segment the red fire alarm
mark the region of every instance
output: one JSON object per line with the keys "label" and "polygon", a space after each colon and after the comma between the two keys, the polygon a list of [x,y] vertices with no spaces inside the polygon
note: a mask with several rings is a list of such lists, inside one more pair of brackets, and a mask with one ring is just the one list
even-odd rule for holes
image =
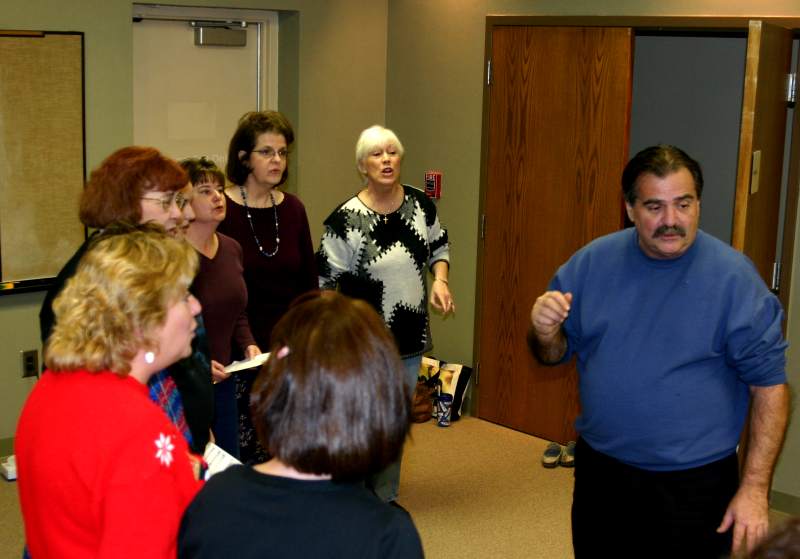
{"label": "red fire alarm", "polygon": [[425,192],[429,198],[438,199],[441,197],[442,174],[440,171],[427,171],[425,174]]}

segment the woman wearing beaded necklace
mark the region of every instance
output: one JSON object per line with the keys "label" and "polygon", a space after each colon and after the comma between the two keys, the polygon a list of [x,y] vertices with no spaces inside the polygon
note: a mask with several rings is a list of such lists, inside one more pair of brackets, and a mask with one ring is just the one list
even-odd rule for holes
{"label": "woman wearing beaded necklace", "polygon": [[[268,347],[272,328],[285,313],[290,303],[300,294],[319,287],[309,226],[304,206],[296,196],[276,189],[287,180],[289,150],[294,140],[294,132],[288,120],[277,111],[247,112],[240,120],[229,146],[226,174],[232,185],[225,190],[228,202],[227,215],[217,230],[239,242],[243,251],[244,277],[248,292],[247,312],[253,336],[258,347]],[[249,415],[249,395],[256,371],[237,373],[237,395],[240,413],[240,454],[243,462],[260,462],[267,458],[258,444]]]}

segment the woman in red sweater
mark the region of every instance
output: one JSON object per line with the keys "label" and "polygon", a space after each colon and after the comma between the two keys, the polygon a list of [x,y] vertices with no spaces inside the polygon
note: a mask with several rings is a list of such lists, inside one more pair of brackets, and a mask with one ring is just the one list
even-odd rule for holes
{"label": "woman in red sweater", "polygon": [[190,246],[167,235],[162,228],[153,225],[106,231],[92,241],[76,270],[54,302],[55,326],[43,353],[48,368],[35,386],[22,411],[16,435],[19,495],[30,556],[36,558],[174,557],[178,523],[185,508],[199,488],[198,458],[190,457],[187,443],[165,414],[148,396],[147,381],[151,376],[190,353],[200,303],[187,291],[197,268],[197,257]]}

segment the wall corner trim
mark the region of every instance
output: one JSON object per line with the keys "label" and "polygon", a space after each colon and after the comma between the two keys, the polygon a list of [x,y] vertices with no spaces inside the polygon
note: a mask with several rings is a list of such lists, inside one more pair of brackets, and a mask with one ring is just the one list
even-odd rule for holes
{"label": "wall corner trim", "polygon": [[771,491],[770,496],[770,508],[795,516],[800,516],[800,497],[786,493],[775,491]]}

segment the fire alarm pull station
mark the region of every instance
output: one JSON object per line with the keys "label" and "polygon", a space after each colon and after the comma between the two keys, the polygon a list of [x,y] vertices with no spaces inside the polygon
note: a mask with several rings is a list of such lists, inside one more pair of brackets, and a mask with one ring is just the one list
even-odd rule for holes
{"label": "fire alarm pull station", "polygon": [[425,192],[429,198],[438,199],[441,197],[442,174],[440,171],[427,171],[425,174]]}

